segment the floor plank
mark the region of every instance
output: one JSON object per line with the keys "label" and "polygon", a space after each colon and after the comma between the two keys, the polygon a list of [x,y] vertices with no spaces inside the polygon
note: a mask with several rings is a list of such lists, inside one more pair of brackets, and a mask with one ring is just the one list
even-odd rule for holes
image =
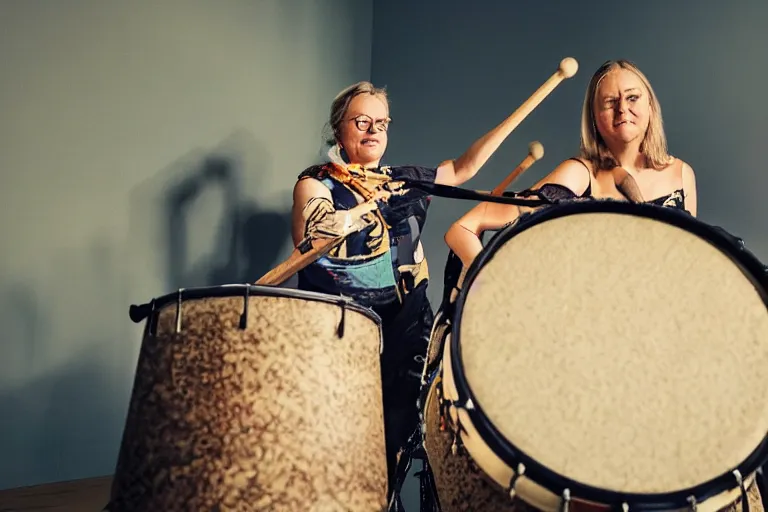
{"label": "floor plank", "polygon": [[0,490],[0,512],[100,512],[108,501],[112,476],[100,477],[17,488],[4,490]]}

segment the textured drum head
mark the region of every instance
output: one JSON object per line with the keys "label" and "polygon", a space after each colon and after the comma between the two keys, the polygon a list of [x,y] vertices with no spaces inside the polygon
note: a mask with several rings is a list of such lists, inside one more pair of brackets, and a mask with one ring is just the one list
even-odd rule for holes
{"label": "textured drum head", "polygon": [[548,469],[576,481],[607,490],[635,493],[663,493],[695,486],[733,470],[756,448],[768,431],[768,311],[754,284],[724,252],[688,230],[645,217],[618,213],[592,212],[554,218],[528,228],[505,242],[476,275],[467,293],[459,326],[460,364],[476,404],[494,427],[513,445]]}

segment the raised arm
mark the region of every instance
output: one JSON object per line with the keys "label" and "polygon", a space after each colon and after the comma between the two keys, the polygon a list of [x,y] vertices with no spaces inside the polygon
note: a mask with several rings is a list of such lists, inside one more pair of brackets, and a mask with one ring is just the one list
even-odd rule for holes
{"label": "raised arm", "polygon": [[[464,266],[468,266],[483,248],[479,237],[484,231],[499,229],[513,221],[523,213],[532,209],[528,207],[496,203],[480,203],[451,225],[445,236],[445,240],[450,249],[460,258]],[[566,160],[556,167],[551,173],[534,185],[532,189],[536,190],[546,184],[557,184],[567,187],[576,195],[581,195],[589,185],[590,181],[589,175],[583,164],[573,160]]]}
{"label": "raised arm", "polygon": [[509,119],[507,119],[475,142],[457,159],[444,161],[438,166],[435,183],[444,185],[459,186],[475,176],[479,170],[488,160],[510,133]]}
{"label": "raised arm", "polygon": [[520,107],[497,126],[472,144],[466,152],[457,159],[444,161],[439,165],[435,183],[444,185],[458,186],[464,183],[476,175],[479,170],[510,134],[530,113],[539,104],[565,79],[572,77],[578,71],[578,64],[575,59],[568,57],[560,62],[558,70],[543,83]]}

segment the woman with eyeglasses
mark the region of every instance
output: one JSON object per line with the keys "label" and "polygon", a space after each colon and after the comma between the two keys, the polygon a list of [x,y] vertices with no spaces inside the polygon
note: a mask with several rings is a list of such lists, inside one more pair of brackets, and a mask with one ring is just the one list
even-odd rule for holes
{"label": "woman with eyeglasses", "polygon": [[[429,201],[427,194],[412,189],[383,201],[366,200],[352,187],[335,178],[334,168],[352,168],[372,182],[383,176],[395,181],[406,178],[457,187],[473,177],[511,131],[502,123],[476,142],[459,159],[443,161],[438,167],[406,166],[382,166],[381,161],[387,147],[390,120],[387,93],[368,82],[359,82],[341,91],[331,104],[329,124],[332,131],[330,161],[310,168],[301,173],[294,189],[292,235],[296,247],[310,233],[357,224],[365,227],[346,237],[343,243],[299,272],[299,289],[335,295],[343,294],[372,309],[381,317],[384,342],[382,369],[387,456],[391,487],[398,453],[418,426],[417,398],[422,367],[433,319],[433,311],[427,298],[428,270],[420,238],[426,218]],[[385,198],[388,193],[381,193],[376,197]]]}

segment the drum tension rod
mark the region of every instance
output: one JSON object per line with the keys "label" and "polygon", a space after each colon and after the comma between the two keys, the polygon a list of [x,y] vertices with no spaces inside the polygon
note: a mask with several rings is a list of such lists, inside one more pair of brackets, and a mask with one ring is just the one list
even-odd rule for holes
{"label": "drum tension rod", "polygon": [[182,294],[184,290],[183,288],[179,288],[177,292],[177,307],[175,323],[175,331],[177,334],[181,332],[182,314]]}
{"label": "drum tension rod", "polygon": [[507,492],[511,500],[514,500],[516,496],[516,485],[519,478],[525,474],[526,468],[523,462],[519,463],[515,472],[510,480],[507,490]]}
{"label": "drum tension rod", "polygon": [[150,310],[147,322],[147,327],[146,327],[148,335],[153,336],[155,333],[155,307],[156,303],[155,299],[152,299],[149,304]]}
{"label": "drum tension rod", "polygon": [[345,323],[346,309],[347,301],[342,299],[337,303],[341,308],[341,316],[339,324],[337,328],[337,335],[340,339],[344,337],[345,329]]}
{"label": "drum tension rod", "polygon": [[239,327],[242,331],[247,328],[248,314],[249,303],[250,285],[245,285],[245,290],[244,299],[243,310],[240,317],[239,323]]}
{"label": "drum tension rod", "polygon": [[739,470],[736,469],[732,472],[737,482],[741,492],[742,506],[742,510],[745,512],[750,512],[750,506],[746,488],[744,484],[744,480]]}

